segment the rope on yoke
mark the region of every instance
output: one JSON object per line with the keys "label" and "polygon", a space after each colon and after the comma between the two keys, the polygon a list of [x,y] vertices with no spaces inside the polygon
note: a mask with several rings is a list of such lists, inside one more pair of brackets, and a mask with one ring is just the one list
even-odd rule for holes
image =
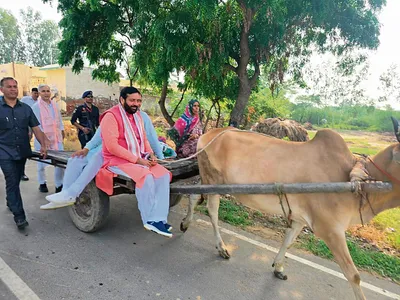
{"label": "rope on yoke", "polygon": [[[278,196],[283,213],[286,222],[288,227],[291,227],[292,223],[291,217],[292,213],[292,212],[287,196],[287,194],[283,192],[283,184],[277,183],[275,183],[276,195]],[[288,207],[288,213],[287,215],[283,204],[282,196],[283,197],[284,197],[286,201],[286,203]]]}
{"label": "rope on yoke", "polygon": [[373,208],[369,198],[369,194],[364,190],[364,186],[360,182],[376,182],[376,180],[370,176],[369,172],[366,168],[367,161],[369,161],[382,173],[387,176],[391,179],[396,182],[397,179],[392,176],[375,164],[375,162],[369,156],[364,154],[354,153],[355,155],[359,156],[359,157],[350,174],[351,177],[353,173],[357,168],[365,174],[361,176],[357,176],[355,180],[351,178],[351,180],[355,185],[354,194],[360,197],[359,206],[359,213],[360,219],[362,226],[364,226],[364,222],[362,214],[362,210],[365,204],[369,204],[368,205],[373,215],[376,216],[376,214]]}

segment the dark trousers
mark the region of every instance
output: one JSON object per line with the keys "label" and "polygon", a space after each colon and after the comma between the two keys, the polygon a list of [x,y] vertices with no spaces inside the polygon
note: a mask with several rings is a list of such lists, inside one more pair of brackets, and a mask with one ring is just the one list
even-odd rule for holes
{"label": "dark trousers", "polygon": [[81,148],[83,149],[85,147],[86,143],[90,141],[90,140],[93,136],[93,134],[91,133],[87,134],[87,135],[82,132],[79,132],[78,137],[79,140],[81,144]]}
{"label": "dark trousers", "polygon": [[25,162],[23,166],[21,178],[24,174],[25,176],[25,171],[26,159]]}
{"label": "dark trousers", "polygon": [[23,208],[23,204],[20,191],[20,180],[24,170],[26,159],[22,159],[20,160],[0,160],[0,166],[4,175],[6,184],[6,195],[7,205],[10,209],[14,215],[14,220],[25,220],[25,213]]}

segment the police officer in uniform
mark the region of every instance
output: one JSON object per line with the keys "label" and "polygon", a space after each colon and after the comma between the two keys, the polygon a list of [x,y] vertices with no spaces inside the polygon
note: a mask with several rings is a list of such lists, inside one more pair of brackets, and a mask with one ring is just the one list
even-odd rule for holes
{"label": "police officer in uniform", "polygon": [[99,126],[99,109],[93,103],[93,95],[92,91],[85,91],[82,96],[85,102],[85,103],[77,107],[74,112],[71,119],[71,123],[78,128],[78,138],[81,144],[82,150],[86,144],[94,135],[96,130]]}

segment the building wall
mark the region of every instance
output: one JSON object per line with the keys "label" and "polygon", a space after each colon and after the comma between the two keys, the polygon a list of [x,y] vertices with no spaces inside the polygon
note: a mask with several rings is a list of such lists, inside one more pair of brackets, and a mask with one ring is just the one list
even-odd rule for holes
{"label": "building wall", "polygon": [[66,81],[67,99],[80,99],[84,91],[88,90],[92,90],[95,98],[105,98],[113,100],[118,99],[119,95],[119,84],[115,83],[111,85],[106,84],[105,82],[94,80],[92,78],[92,69],[86,67],[78,74],[73,73],[71,67],[65,67]]}
{"label": "building wall", "polygon": [[18,97],[20,98],[25,95],[29,95],[33,87],[37,87],[39,83],[44,83],[46,76],[46,72],[40,71],[38,67],[33,67],[21,64],[11,63],[5,64],[0,65],[0,78],[7,77],[14,77],[18,81],[19,93]]}
{"label": "building wall", "polygon": [[57,69],[52,69],[46,70],[47,75],[46,82],[49,85],[52,92],[52,95],[58,94],[57,98],[60,99],[65,99],[66,97],[67,92],[66,87],[66,73],[64,69],[59,68]]}

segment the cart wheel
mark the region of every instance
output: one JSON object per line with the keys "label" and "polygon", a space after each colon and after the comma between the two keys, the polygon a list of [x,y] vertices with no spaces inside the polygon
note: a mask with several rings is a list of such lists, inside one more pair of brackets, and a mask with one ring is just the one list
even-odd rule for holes
{"label": "cart wheel", "polygon": [[170,194],[170,207],[172,207],[178,204],[181,200],[183,196],[182,194]]}
{"label": "cart wheel", "polygon": [[87,233],[94,232],[103,226],[109,214],[110,205],[109,200],[109,196],[105,193],[99,189],[97,187],[93,179],[86,187],[85,189],[79,197],[74,205],[69,207],[69,214],[75,226],[80,230]]}

